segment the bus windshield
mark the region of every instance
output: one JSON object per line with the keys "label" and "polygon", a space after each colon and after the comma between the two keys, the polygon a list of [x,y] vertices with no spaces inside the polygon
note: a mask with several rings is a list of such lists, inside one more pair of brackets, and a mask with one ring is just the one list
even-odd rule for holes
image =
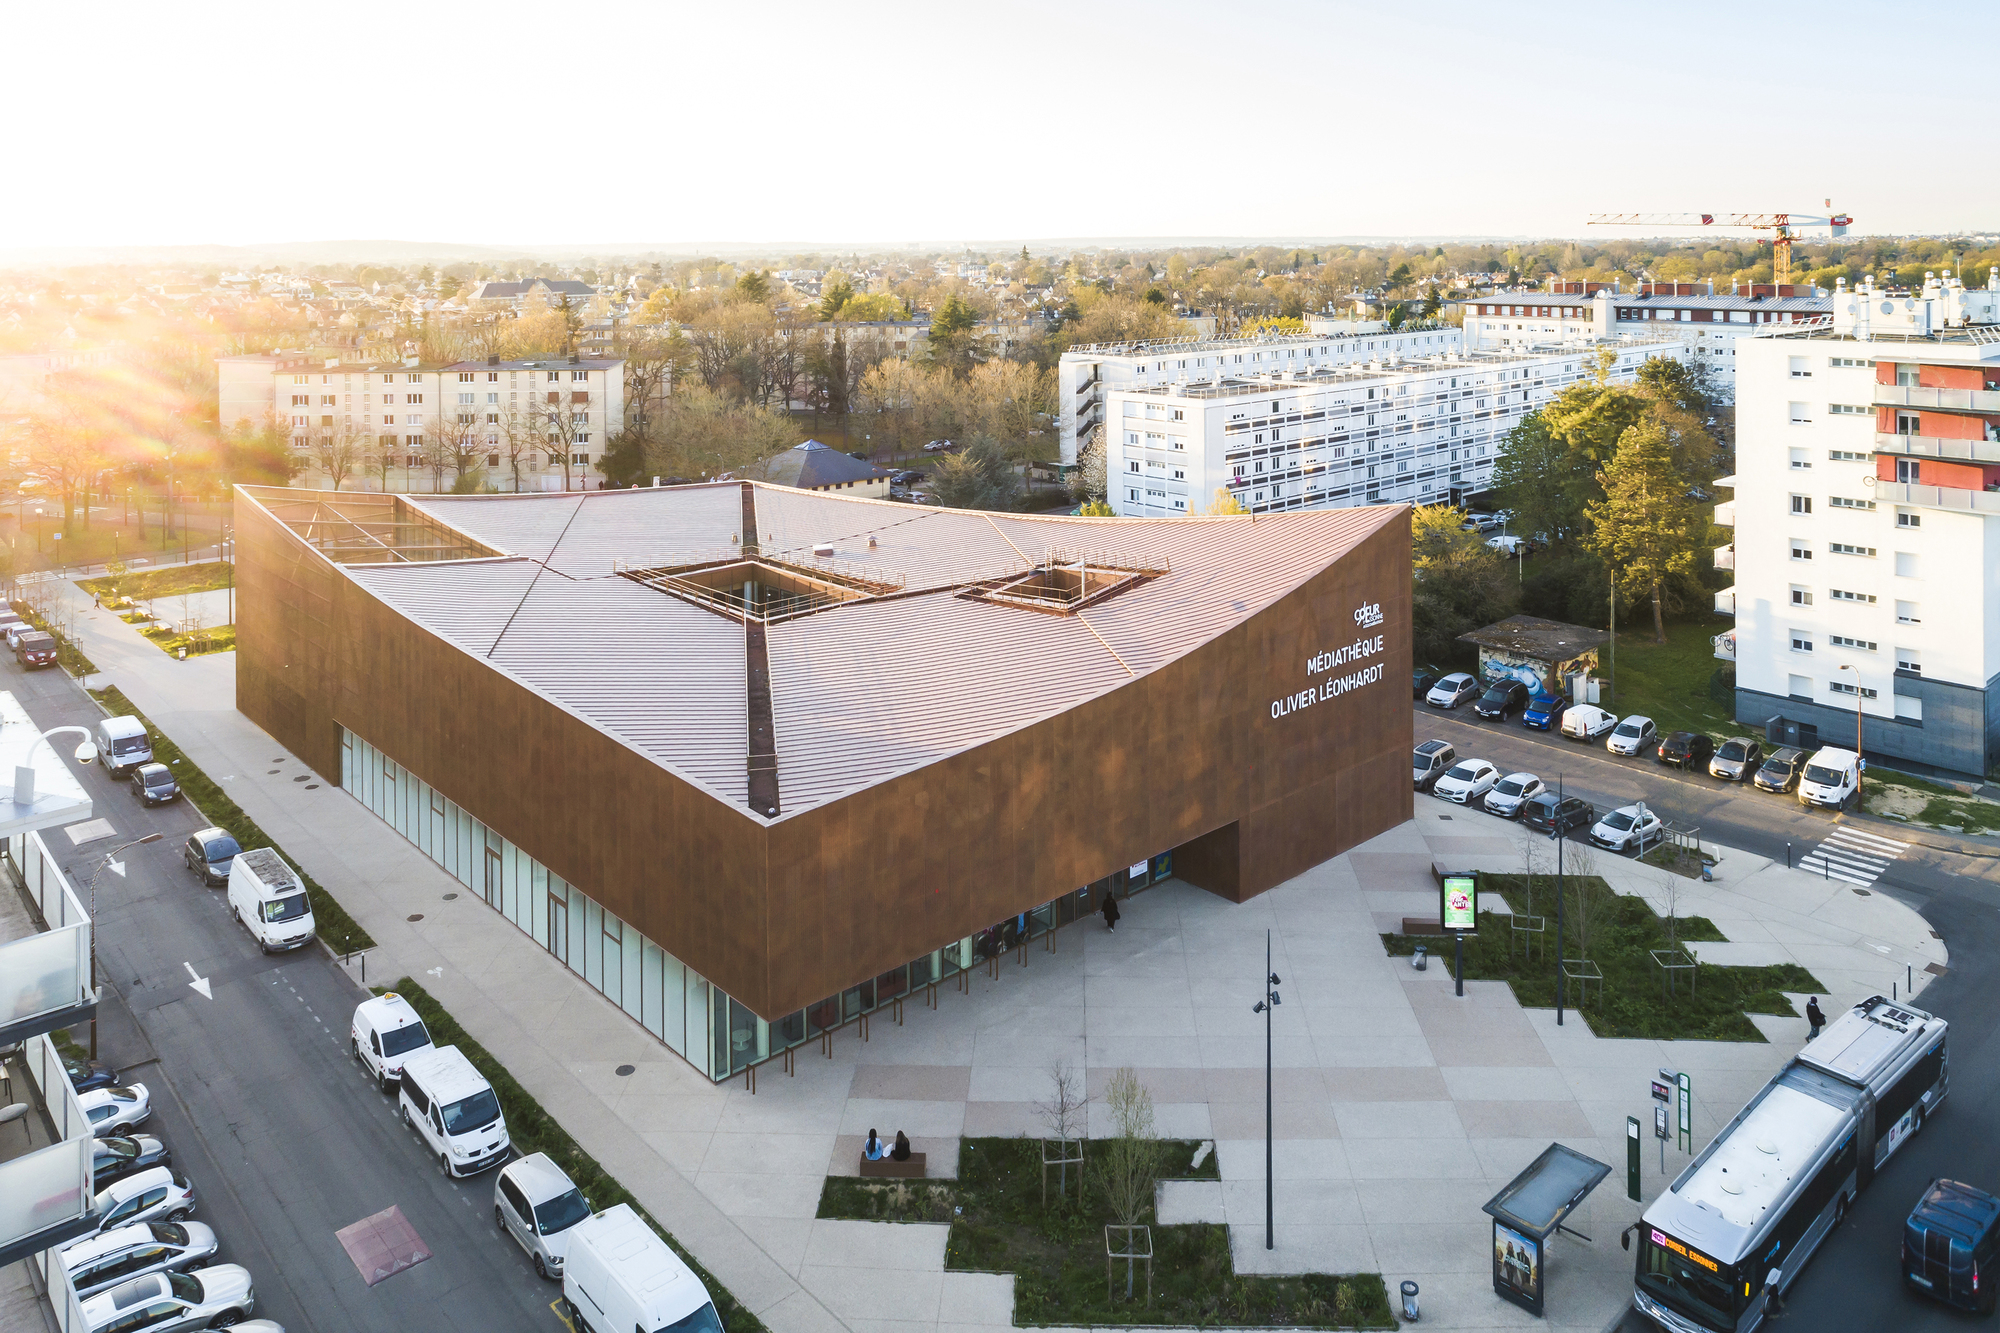
{"label": "bus windshield", "polygon": [[1718,1265],[1656,1229],[1642,1225],[1642,1252],[1639,1258],[1637,1280],[1642,1289],[1671,1308],[1716,1330],[1734,1330],[1736,1323],[1733,1268]]}

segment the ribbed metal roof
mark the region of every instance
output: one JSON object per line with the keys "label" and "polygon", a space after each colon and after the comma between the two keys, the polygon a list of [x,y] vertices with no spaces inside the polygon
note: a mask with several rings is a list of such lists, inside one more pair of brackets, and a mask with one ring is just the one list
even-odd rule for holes
{"label": "ribbed metal roof", "polygon": [[[758,483],[754,489],[760,554],[883,579],[908,591],[769,624],[766,636],[783,815],[811,808],[1063,712],[1172,662],[1260,612],[1399,515],[1395,506],[1323,510],[1256,518],[1094,519],[987,514],[813,493]],[[413,506],[509,555],[498,559],[345,566],[346,574],[398,612],[756,819],[748,804],[746,650],[742,623],[614,573],[614,566],[649,567],[726,555],[741,536],[742,486],[722,485],[509,497],[421,497]],[[1054,555],[1165,572],[1073,614],[1052,614],[963,595],[964,584],[1023,572]]]}

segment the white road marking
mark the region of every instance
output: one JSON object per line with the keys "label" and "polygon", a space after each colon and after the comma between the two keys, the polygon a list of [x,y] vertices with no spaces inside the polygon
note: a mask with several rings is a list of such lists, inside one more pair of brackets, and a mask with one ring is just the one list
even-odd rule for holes
{"label": "white road marking", "polygon": [[212,1000],[212,991],[209,979],[198,975],[190,962],[184,962],[184,966],[192,979],[190,986],[204,997]]}

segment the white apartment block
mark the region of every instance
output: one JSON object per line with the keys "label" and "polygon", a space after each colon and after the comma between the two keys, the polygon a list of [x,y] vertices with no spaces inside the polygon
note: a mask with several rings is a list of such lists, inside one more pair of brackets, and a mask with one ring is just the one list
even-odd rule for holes
{"label": "white apartment block", "polygon": [[[529,433],[538,442],[523,462],[523,489],[563,490],[568,462],[568,489],[597,489],[604,483],[599,467],[608,439],[624,422],[623,360],[589,357],[426,364],[415,360],[362,364],[280,355],[218,359],[224,423],[232,423],[231,410],[260,405],[264,384],[269,385],[269,410],[290,428],[293,450],[310,460],[320,442],[340,434],[367,437],[370,453],[384,452],[396,460],[388,475],[389,489],[428,490],[435,484],[426,442],[468,439],[485,452],[490,484],[502,490],[514,487],[508,440]],[[372,481],[357,474],[354,485],[381,484],[380,471]]]}
{"label": "white apartment block", "polygon": [[1677,339],[1626,337],[1552,351],[1443,352],[1428,356],[1344,366],[1326,360],[1306,369],[1227,374],[1199,383],[1172,382],[1105,392],[1108,499],[1119,515],[1157,517],[1200,513],[1225,489],[1250,513],[1382,503],[1459,503],[1465,495],[1489,489],[1505,433],[1571,383],[1594,376],[1599,347],[1613,351],[1612,380],[1631,380],[1649,357],[1682,357],[1685,345]]}
{"label": "white apartment block", "polygon": [[1231,376],[1307,373],[1328,366],[1441,354],[1460,347],[1460,330],[1444,324],[1413,325],[1392,333],[1381,322],[1339,323],[1323,333],[1222,339],[1188,338],[1139,342],[1083,345],[1066,350],[1059,363],[1060,459],[1066,466],[1077,463],[1080,450],[1105,423],[1104,404],[1112,391],[1176,384],[1212,384]]}
{"label": "white apartment block", "polygon": [[1736,586],[1717,596],[1717,610],[1735,614],[1736,630],[1716,637],[1716,656],[1736,662],[1736,718],[1746,731],[1764,732],[1774,718],[1803,727],[1798,743],[1855,745],[1858,719],[1866,754],[1912,770],[1981,778],[2000,763],[2000,425],[2000,270],[1980,289],[1966,289],[1949,272],[1915,292],[1862,286],[1833,292],[1829,317],[1812,327],[1745,339],[1738,346],[1737,466],[1734,501],[1717,507],[1717,523],[1734,529],[1735,542],[1716,551],[1716,567],[1735,570]]}
{"label": "white apartment block", "polygon": [[1811,286],[1759,284],[1717,295],[1713,283],[1639,283],[1632,293],[1624,293],[1621,282],[1606,284],[1551,280],[1544,291],[1497,292],[1463,302],[1465,339],[1468,349],[1493,350],[1561,344],[1574,340],[1658,333],[1667,322],[1689,347],[1689,363],[1706,367],[1715,400],[1725,404],[1737,400],[1737,341],[1752,334],[1825,316],[1830,308],[1831,296]]}

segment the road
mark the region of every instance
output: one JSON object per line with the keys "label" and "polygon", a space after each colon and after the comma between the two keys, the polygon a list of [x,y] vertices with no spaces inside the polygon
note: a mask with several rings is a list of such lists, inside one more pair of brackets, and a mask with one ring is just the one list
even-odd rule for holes
{"label": "road", "polygon": [[[2000,1194],[2000,1137],[1991,1133],[1989,1108],[2000,1098],[2000,947],[2000,857],[1950,850],[1967,840],[1899,830],[1881,821],[1856,821],[1801,807],[1797,801],[1638,760],[1611,757],[1603,748],[1472,717],[1469,705],[1450,715],[1417,704],[1412,722],[1415,739],[1447,739],[1461,757],[1484,758],[1505,772],[1530,771],[1604,808],[1641,799],[1676,822],[1699,825],[1704,840],[1780,859],[1790,850],[1794,864],[1843,825],[1912,845],[1892,858],[1870,888],[1889,893],[1920,911],[1950,948],[1951,970],[1923,992],[1922,1005],[1951,1022],[1951,1089],[1944,1108],[1890,1161],[1807,1265],[1775,1326],[1803,1329],[1962,1330],[1966,1316],[1905,1290],[1898,1270],[1901,1222],[1928,1183],[1938,1176],[1958,1178]],[[1657,1326],[1634,1312],[1617,1325],[1621,1333],[1651,1333]]]}
{"label": "road", "polygon": [[[163,841],[119,854],[127,873],[97,876],[98,973],[108,992],[101,1010],[100,1055],[151,1090],[155,1112],[145,1131],[164,1139],[197,1191],[198,1215],[222,1237],[222,1260],[246,1265],[257,1287],[257,1311],[293,1332],[556,1329],[556,1285],[536,1278],[517,1246],[499,1236],[492,1218],[492,1174],[448,1182],[349,1056],[347,1032],[360,989],[318,946],[266,958],[226,913],[224,890],[204,888],[180,862],[180,843],[203,821],[185,801],[145,810],[97,765],[81,777],[116,836],[72,849],[60,830],[44,836],[81,893],[109,849],[157,830]],[[396,1204],[435,1256],[369,1289],[335,1238],[337,1229]],[[0,677],[39,725],[88,724],[102,714],[59,670],[26,673],[8,663]],[[189,965],[210,983],[213,999],[203,998],[190,984]]]}

